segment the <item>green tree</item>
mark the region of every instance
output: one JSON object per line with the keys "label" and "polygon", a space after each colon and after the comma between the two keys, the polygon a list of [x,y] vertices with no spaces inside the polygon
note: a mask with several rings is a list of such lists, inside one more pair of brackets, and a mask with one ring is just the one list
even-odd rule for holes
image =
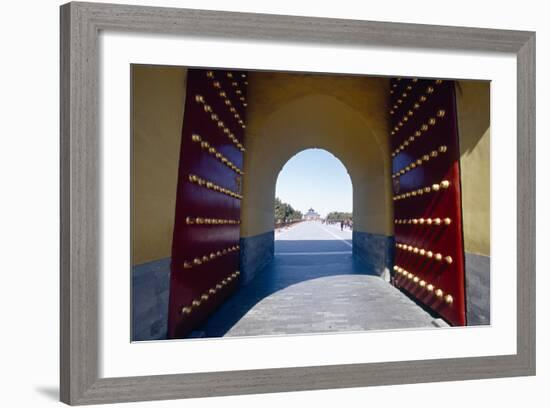
{"label": "green tree", "polygon": [[353,214],[349,212],[338,212],[334,211],[327,214],[326,220],[329,222],[339,222],[347,220],[352,220],[353,218]]}
{"label": "green tree", "polygon": [[274,202],[274,212],[275,224],[280,223],[299,220],[302,219],[303,216],[301,212],[294,209],[290,204],[282,202],[277,196]]}

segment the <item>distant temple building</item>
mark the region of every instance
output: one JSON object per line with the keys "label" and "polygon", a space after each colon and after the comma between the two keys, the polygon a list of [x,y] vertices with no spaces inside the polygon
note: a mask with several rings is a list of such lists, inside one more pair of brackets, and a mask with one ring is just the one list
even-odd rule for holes
{"label": "distant temple building", "polygon": [[304,219],[307,220],[319,220],[320,218],[320,214],[316,213],[313,208],[310,208],[306,214],[304,215]]}

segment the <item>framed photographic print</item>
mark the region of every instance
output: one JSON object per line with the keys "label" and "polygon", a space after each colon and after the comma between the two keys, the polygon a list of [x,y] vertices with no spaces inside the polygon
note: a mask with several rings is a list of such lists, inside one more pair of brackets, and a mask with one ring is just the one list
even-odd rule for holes
{"label": "framed photographic print", "polygon": [[535,374],[535,34],[527,32],[87,3],[70,3],[61,7],[61,397],[68,405],[229,395],[529,375]]}

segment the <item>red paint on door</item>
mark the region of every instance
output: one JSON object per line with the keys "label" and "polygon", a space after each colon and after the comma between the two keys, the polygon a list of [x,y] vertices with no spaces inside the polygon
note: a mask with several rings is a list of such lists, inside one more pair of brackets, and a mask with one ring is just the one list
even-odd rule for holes
{"label": "red paint on door", "polygon": [[247,78],[245,72],[237,71],[189,69],[187,79],[186,100],[183,121],[171,263],[168,338],[183,338],[210,315],[238,286],[240,211],[244,144]]}
{"label": "red paint on door", "polygon": [[456,110],[455,85],[454,81],[402,79],[391,79],[390,134],[392,157],[392,172],[396,246],[393,283],[453,325],[466,325],[465,302],[464,252],[463,243],[460,174],[459,164],[460,156]]}

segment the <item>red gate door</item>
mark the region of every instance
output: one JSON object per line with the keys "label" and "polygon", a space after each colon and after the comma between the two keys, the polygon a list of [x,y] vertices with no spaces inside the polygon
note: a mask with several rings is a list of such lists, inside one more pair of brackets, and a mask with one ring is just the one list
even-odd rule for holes
{"label": "red gate door", "polygon": [[190,69],[188,73],[185,109],[183,121],[171,263],[168,338],[183,338],[199,324],[237,288],[240,274],[238,270],[239,258],[240,205],[242,190],[244,139],[247,79],[245,72],[214,70]]}
{"label": "red gate door", "polygon": [[390,109],[392,164],[394,215],[396,248],[393,281],[395,285],[403,290],[453,325],[466,325],[465,288],[459,160],[460,156],[456,112],[455,87],[454,81],[406,79],[391,79],[391,105]]}

